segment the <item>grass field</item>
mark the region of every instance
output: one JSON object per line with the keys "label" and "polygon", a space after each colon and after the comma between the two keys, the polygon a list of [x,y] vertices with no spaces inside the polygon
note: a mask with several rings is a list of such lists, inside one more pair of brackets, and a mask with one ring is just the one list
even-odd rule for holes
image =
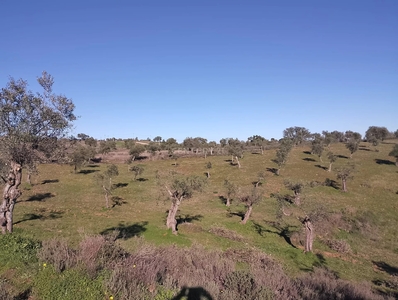
{"label": "grass field", "polygon": [[[286,165],[277,177],[269,170],[277,167],[274,162],[275,150],[266,150],[263,155],[246,153],[241,161],[242,169],[230,165],[228,156],[218,156],[179,158],[177,167],[172,160],[135,161],[146,169],[136,182],[126,164],[118,164],[119,175],[112,180],[117,186],[112,195],[119,198],[119,204],[107,210],[102,189],[95,183],[94,174],[106,170],[107,164],[93,164],[85,167],[76,175],[71,166],[48,164],[39,166],[39,174],[33,178],[33,185],[22,183],[23,194],[19,199],[14,212],[14,226],[16,233],[42,240],[62,236],[75,246],[85,235],[109,233],[115,230],[120,230],[120,243],[127,251],[135,246],[133,236],[141,236],[147,241],[156,245],[173,244],[184,246],[200,244],[209,249],[248,248],[256,247],[280,262],[288,274],[295,276],[311,270],[315,266],[324,266],[335,272],[340,278],[356,281],[367,281],[376,284],[383,290],[385,284],[398,274],[398,217],[397,213],[398,199],[398,171],[393,158],[387,155],[396,141],[390,140],[378,146],[378,153],[370,144],[362,143],[360,148],[349,160],[349,152],[343,144],[331,144],[331,150],[339,157],[333,165],[333,172],[327,172],[328,162],[324,153],[322,163],[317,156],[311,155],[309,146],[299,146],[293,149]],[[211,174],[205,191],[182,203],[179,213],[179,233],[176,237],[166,230],[165,219],[170,202],[161,191],[155,178],[156,170],[174,170],[182,174],[206,177],[206,164],[212,162]],[[222,203],[225,192],[223,185],[225,178],[243,187],[252,187],[259,171],[267,171],[262,188],[266,195],[261,203],[254,207],[252,217],[246,225],[239,224],[245,208],[234,201],[229,209]],[[316,236],[313,253],[304,253],[300,240],[302,225],[298,219],[316,210],[340,219],[335,222],[320,219],[315,225]],[[272,194],[293,194],[283,185],[286,179],[308,183],[313,182],[312,188],[307,184],[302,194],[302,206],[287,205],[287,209],[292,215],[277,219],[279,205]],[[348,193],[342,192],[335,170],[348,164],[355,165],[353,177],[347,183]],[[343,240],[352,250],[347,252],[335,251],[326,245],[329,240]],[[214,234],[216,228],[221,228],[240,237],[233,239]],[[328,178],[337,182],[335,187],[321,185],[314,182],[323,183]]]}

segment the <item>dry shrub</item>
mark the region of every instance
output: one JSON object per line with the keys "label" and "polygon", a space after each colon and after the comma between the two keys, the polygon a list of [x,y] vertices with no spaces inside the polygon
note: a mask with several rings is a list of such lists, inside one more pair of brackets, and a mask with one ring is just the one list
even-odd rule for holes
{"label": "dry shrub", "polygon": [[257,285],[265,287],[273,293],[275,299],[298,299],[298,294],[295,286],[292,281],[284,272],[280,264],[276,262],[263,252],[255,249],[230,249],[225,252],[225,255],[233,261],[243,262],[248,264],[252,275]]}
{"label": "dry shrub", "polygon": [[351,253],[352,251],[350,245],[344,240],[338,240],[330,239],[332,240],[328,240],[325,242],[328,247],[337,252],[342,253]]}
{"label": "dry shrub", "polygon": [[116,230],[113,234],[107,235],[86,236],[79,245],[79,248],[77,252],[77,261],[79,265],[83,267],[91,277],[95,277],[99,272],[105,268],[110,268],[127,255],[125,251],[115,243],[116,237],[120,234]]}
{"label": "dry shrub", "polygon": [[327,269],[321,268],[316,268],[313,273],[308,274],[296,280],[296,284],[300,293],[300,297],[304,300],[314,300],[312,299],[325,300],[333,299],[340,300],[382,300],[383,297],[372,292],[370,285],[365,283],[354,284],[337,278],[337,276]]}
{"label": "dry shrub", "polygon": [[220,227],[216,226],[213,226],[209,231],[209,232],[218,236],[221,237],[240,242],[244,240],[244,237],[236,233],[235,231]]}
{"label": "dry shrub", "polygon": [[42,262],[52,264],[57,272],[61,272],[76,265],[76,251],[68,247],[67,241],[62,239],[52,239],[45,241],[43,241],[42,246],[38,253],[38,257]]}
{"label": "dry shrub", "polygon": [[177,289],[184,287],[201,286],[214,296],[218,295],[221,286],[224,280],[225,275],[233,271],[234,267],[234,261],[226,259],[221,252],[215,251],[207,251],[201,246],[195,245],[189,248],[180,248],[174,245],[166,247],[154,247],[143,243],[137,250],[117,265],[114,269],[110,279],[107,285],[110,290],[121,299],[130,299],[131,291],[126,285],[137,285],[146,287],[149,291],[154,292],[157,284],[169,289]]}

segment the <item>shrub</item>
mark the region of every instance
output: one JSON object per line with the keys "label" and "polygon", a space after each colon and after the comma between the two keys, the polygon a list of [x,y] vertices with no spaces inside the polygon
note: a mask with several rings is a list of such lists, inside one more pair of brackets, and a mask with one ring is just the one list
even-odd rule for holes
{"label": "shrub", "polygon": [[332,240],[328,240],[325,242],[328,247],[337,252],[342,253],[351,253],[352,250],[351,249],[350,245],[344,240],[336,240],[330,239]]}
{"label": "shrub", "polygon": [[226,229],[221,227],[215,226],[214,226],[208,231],[211,233],[218,236],[232,240],[237,241],[243,241],[244,239],[245,238],[234,231]]}
{"label": "shrub", "polygon": [[76,265],[76,251],[72,250],[67,244],[66,240],[56,239],[51,239],[43,242],[42,247],[39,252],[38,256],[41,261],[46,264],[51,264],[57,272],[61,272],[68,268],[71,268]]}

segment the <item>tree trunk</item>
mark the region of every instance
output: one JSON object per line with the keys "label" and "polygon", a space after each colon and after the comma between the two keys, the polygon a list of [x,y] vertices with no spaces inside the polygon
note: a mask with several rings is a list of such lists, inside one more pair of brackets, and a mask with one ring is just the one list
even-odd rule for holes
{"label": "tree trunk", "polygon": [[29,172],[27,175],[27,182],[30,186],[31,184],[31,175]]}
{"label": "tree trunk", "polygon": [[227,197],[226,200],[226,205],[228,208],[231,204],[231,202],[230,197]]}
{"label": "tree trunk", "polygon": [[106,207],[109,208],[109,190],[104,186],[103,185],[104,192],[105,190],[105,195]]}
{"label": "tree trunk", "polygon": [[295,199],[294,197],[294,202],[297,206],[301,205],[300,193],[294,192]]}
{"label": "tree trunk", "polygon": [[241,220],[241,224],[246,224],[246,223],[248,220],[252,212],[252,205],[250,205],[247,210],[242,221]]}
{"label": "tree trunk", "polygon": [[280,173],[280,169],[279,167],[276,171],[276,175],[278,175],[279,177]]}
{"label": "tree trunk", "polygon": [[342,183],[343,191],[346,192],[347,192],[346,181],[346,179],[342,179]]}
{"label": "tree trunk", "polygon": [[173,200],[172,203],[170,210],[169,209],[166,223],[167,228],[170,229],[171,227],[173,235],[174,234],[177,235],[177,223],[176,216],[181,200]]}
{"label": "tree trunk", "polygon": [[210,178],[210,173],[211,172],[207,171],[207,178]]}
{"label": "tree trunk", "polygon": [[312,248],[314,235],[314,231],[313,226],[308,217],[306,217],[303,222],[303,223],[305,226],[306,235],[305,252],[312,252]]}
{"label": "tree trunk", "polygon": [[329,172],[333,171],[332,170],[332,163],[329,163],[328,173]]}
{"label": "tree trunk", "polygon": [[0,208],[0,224],[2,228],[2,232],[4,235],[7,231],[12,234],[13,228],[13,211],[16,201],[22,193],[18,188],[21,183],[22,174],[22,170],[21,165],[11,161],[11,169],[8,176],[6,184],[3,191],[3,199],[2,204]]}
{"label": "tree trunk", "polygon": [[238,158],[238,156],[235,156],[238,166],[238,168],[241,168],[240,162]]}

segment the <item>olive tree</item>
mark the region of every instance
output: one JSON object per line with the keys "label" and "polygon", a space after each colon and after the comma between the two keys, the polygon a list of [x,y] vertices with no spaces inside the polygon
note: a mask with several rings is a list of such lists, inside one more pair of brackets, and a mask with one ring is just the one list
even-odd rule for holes
{"label": "olive tree", "polygon": [[53,94],[52,88],[54,80],[50,74],[44,72],[36,79],[44,91],[37,93],[28,90],[28,82],[22,79],[16,80],[11,77],[5,88],[0,90],[0,154],[8,169],[8,174],[2,178],[6,179],[0,211],[0,222],[3,233],[12,232],[12,222],[14,205],[21,194],[19,187],[21,183],[22,171],[26,166],[45,161],[51,161],[58,147],[60,138],[65,137],[73,122],[76,118],[73,112],[75,107],[72,100],[62,95]]}
{"label": "olive tree", "polygon": [[233,197],[235,197],[238,192],[238,187],[237,185],[233,183],[228,180],[225,180],[224,182],[224,186],[226,193],[226,206],[230,206],[231,205],[231,201]]}
{"label": "olive tree", "polygon": [[336,163],[337,158],[336,154],[335,156],[333,152],[329,151],[327,155],[329,161],[329,165],[328,172],[331,172],[332,170],[332,166],[335,161]]}
{"label": "olive tree", "polygon": [[253,209],[253,206],[259,203],[263,198],[263,193],[259,188],[253,187],[250,192],[244,192],[239,195],[239,199],[246,207],[246,211],[243,218],[241,222],[241,224],[246,224],[250,217]]}
{"label": "olive tree", "polygon": [[105,171],[101,173],[97,173],[94,177],[94,178],[99,185],[100,185],[104,192],[104,194],[106,206],[108,208],[110,207],[109,202],[109,197],[112,193],[112,191],[114,187],[112,183],[112,178],[113,178],[119,175],[118,167],[116,165],[112,164],[113,165],[109,165]]}
{"label": "olive tree", "polygon": [[287,188],[292,191],[293,191],[294,197],[294,205],[295,203],[298,207],[301,203],[301,194],[304,187],[304,184],[301,182],[293,182],[289,180],[285,180],[284,183],[286,188]]}
{"label": "olive tree", "polygon": [[205,186],[206,182],[203,178],[195,175],[185,176],[172,172],[166,176],[161,174],[158,171],[156,176],[158,181],[159,186],[163,189],[165,189],[171,201],[171,206],[168,212],[168,215],[166,221],[166,225],[168,229],[171,229],[173,234],[177,235],[177,224],[176,215],[181,204],[183,200],[192,198],[195,192],[201,192]]}
{"label": "olive tree", "polygon": [[398,168],[398,144],[395,144],[393,148],[389,154],[389,156],[395,157],[396,161],[395,164]]}
{"label": "olive tree", "polygon": [[280,169],[286,164],[288,157],[293,145],[290,139],[284,138],[280,141],[280,146],[279,148],[276,152],[276,159],[274,160],[278,166],[278,168],[276,172],[276,176],[280,174]]}
{"label": "olive tree", "polygon": [[137,176],[141,175],[144,171],[144,167],[139,165],[135,165],[131,167],[130,166],[129,171],[130,171],[134,173],[134,181],[136,181],[137,177]]}
{"label": "olive tree", "polygon": [[342,183],[342,190],[345,192],[347,192],[347,180],[353,178],[353,176],[351,175],[354,169],[354,167],[350,165],[348,165],[337,170],[337,179],[340,179]]}

